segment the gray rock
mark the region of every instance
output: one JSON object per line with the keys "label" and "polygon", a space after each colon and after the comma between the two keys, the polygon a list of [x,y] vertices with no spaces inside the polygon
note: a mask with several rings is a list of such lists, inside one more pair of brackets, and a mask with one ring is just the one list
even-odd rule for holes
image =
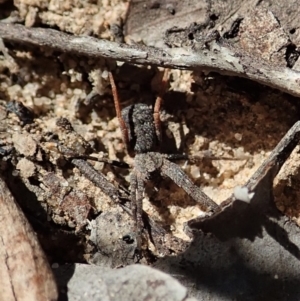
{"label": "gray rock", "polygon": [[187,289],[176,280],[170,276],[153,268],[140,265],[133,265],[118,269],[110,269],[92,265],[77,264],[75,265],[66,265],[54,270],[60,289],[60,300],[65,300],[66,295],[69,301],[87,300],[92,301],[119,301],[117,300],[144,301],[148,300],[155,301],[197,301],[187,296]]}

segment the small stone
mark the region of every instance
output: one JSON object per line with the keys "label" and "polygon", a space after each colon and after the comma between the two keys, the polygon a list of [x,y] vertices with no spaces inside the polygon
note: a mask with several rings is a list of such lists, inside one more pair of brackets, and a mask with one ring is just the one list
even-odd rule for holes
{"label": "small stone", "polygon": [[22,158],[18,163],[16,167],[16,168],[20,170],[21,177],[28,178],[34,175],[35,171],[35,167],[34,163],[29,160],[25,158]]}
{"label": "small stone", "polygon": [[14,144],[14,146],[19,153],[27,157],[32,156],[36,153],[37,145],[36,143],[30,135],[18,133],[15,133],[12,138],[12,140]]}

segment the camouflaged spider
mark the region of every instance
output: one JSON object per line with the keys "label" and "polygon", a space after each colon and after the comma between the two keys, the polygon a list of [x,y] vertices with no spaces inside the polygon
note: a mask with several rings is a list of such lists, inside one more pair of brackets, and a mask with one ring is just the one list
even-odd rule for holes
{"label": "camouflaged spider", "polygon": [[[171,161],[190,159],[190,157],[185,155],[171,154],[165,154],[160,152],[161,136],[161,131],[160,110],[163,100],[160,94],[156,99],[155,104],[153,109],[147,105],[142,103],[135,103],[121,110],[118,94],[112,73],[108,72],[117,116],[122,133],[122,137],[125,144],[130,155],[134,157],[133,169],[130,178],[130,193],[132,212],[135,222],[137,242],[137,251],[141,251],[141,244],[143,224],[142,215],[142,202],[145,182],[152,180],[159,174],[162,176],[168,177],[172,180],[197,202],[205,211],[216,212],[221,208],[212,200],[197,186],[190,179],[179,166]],[[163,77],[163,88],[167,81],[168,73],[166,70]]]}

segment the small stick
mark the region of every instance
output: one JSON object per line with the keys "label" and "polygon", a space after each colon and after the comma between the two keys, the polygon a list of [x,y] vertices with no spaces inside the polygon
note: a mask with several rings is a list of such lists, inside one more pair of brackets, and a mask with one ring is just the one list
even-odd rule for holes
{"label": "small stick", "polygon": [[181,48],[177,49],[162,49],[144,46],[142,47],[116,43],[87,36],[77,36],[64,33],[48,28],[30,28],[17,24],[8,24],[0,21],[0,37],[6,42],[17,43],[23,45],[25,44],[38,47],[45,47],[65,53],[72,53],[80,56],[98,58],[108,58],[133,64],[152,65],[177,69],[200,70],[207,70],[226,75],[237,76],[250,79],[260,83],[280,90],[298,97],[300,96],[300,86],[298,82],[299,76],[298,72],[286,67],[275,66],[256,57],[252,56],[241,50],[233,47],[229,48],[217,42],[211,42],[209,51],[187,51]]}
{"label": "small stick", "polygon": [[276,175],[284,163],[288,158],[293,150],[298,144],[300,140],[300,121],[295,123],[281,140],[271,153],[269,157],[263,163],[245,185],[251,192],[257,184],[265,177],[265,175],[271,171],[274,179]]}

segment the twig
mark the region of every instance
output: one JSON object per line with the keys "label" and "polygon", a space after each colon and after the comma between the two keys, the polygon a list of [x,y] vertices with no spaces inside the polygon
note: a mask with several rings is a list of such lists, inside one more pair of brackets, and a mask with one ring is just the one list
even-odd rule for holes
{"label": "twig", "polygon": [[21,25],[17,25],[0,22],[0,36],[6,42],[11,42],[36,46],[43,46],[63,52],[73,53],[81,56],[98,58],[103,57],[131,63],[154,65],[178,69],[201,70],[214,71],[223,74],[248,78],[255,81],[280,90],[296,96],[300,96],[300,73],[284,67],[277,67],[258,58],[249,56],[238,50],[218,43],[213,41],[210,45],[210,49],[202,49],[197,51],[187,50],[180,48],[163,50],[151,47],[121,44],[86,36],[74,36],[50,29],[36,28],[27,28]]}

